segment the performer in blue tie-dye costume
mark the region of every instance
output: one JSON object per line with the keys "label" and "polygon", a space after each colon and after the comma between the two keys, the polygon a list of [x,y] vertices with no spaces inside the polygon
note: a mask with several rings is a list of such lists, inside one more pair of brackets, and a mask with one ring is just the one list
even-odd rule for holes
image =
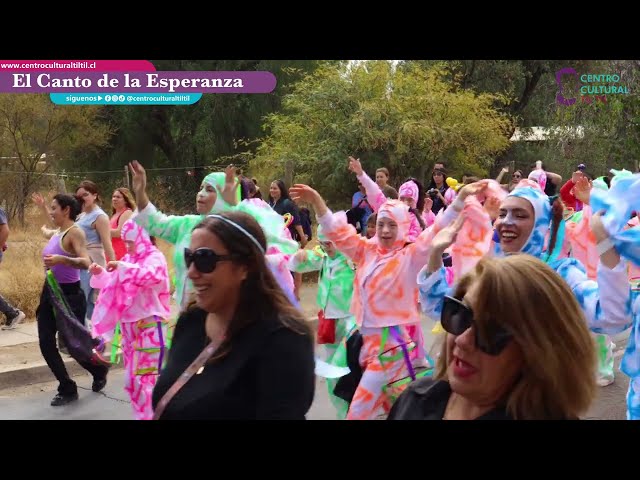
{"label": "performer in blue tie-dye costume", "polygon": [[[499,217],[496,223],[500,242],[495,245],[495,251],[486,254],[504,255],[514,253],[525,253],[541,259],[546,262],[560,274],[571,288],[583,310],[591,330],[597,333],[615,334],[631,327],[631,294],[627,274],[626,264],[617,253],[617,246],[602,253],[596,281],[588,279],[584,266],[574,258],[559,258],[554,254],[558,249],[546,244],[550,238],[557,244],[556,234],[548,235],[552,222],[552,207],[549,198],[531,181],[523,180],[502,203]],[[421,303],[424,313],[435,320],[440,318],[443,297],[453,291],[446,282],[444,267],[438,265],[437,256],[442,254],[439,247],[432,249],[430,263],[421,270],[417,278]],[[445,249],[456,240],[452,226],[438,234],[433,243]],[[594,227],[597,238],[603,239],[607,232],[617,232],[609,228],[604,216],[601,223],[599,215],[594,215]],[[464,205],[462,201],[451,204],[450,209],[460,213]],[[516,199],[526,200],[533,209],[533,220],[525,202]],[[603,224],[607,231],[602,230]]]}
{"label": "performer in blue tie-dye costume", "polygon": [[[602,221],[609,234],[610,245],[618,251],[621,256],[629,260],[636,267],[640,267],[640,226],[629,228],[628,222],[633,212],[637,212],[640,201],[640,174],[633,175],[629,172],[623,172],[611,171],[617,174],[612,181],[610,191],[593,189],[591,193],[590,203],[593,211],[604,211]],[[639,290],[640,286],[637,278],[630,274],[632,293],[631,307],[633,318],[633,325],[621,363],[620,370],[630,378],[629,387],[627,395],[627,420],[640,420],[640,303]]]}

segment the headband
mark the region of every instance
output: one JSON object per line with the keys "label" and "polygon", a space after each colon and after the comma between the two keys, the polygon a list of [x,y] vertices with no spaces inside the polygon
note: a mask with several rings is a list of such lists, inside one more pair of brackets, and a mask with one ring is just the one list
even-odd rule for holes
{"label": "headband", "polygon": [[215,218],[221,220],[237,229],[254,243],[262,254],[265,255],[265,250],[260,244],[254,236],[249,233],[246,229],[229,219],[220,215],[216,214],[211,214],[207,216],[210,218]]}

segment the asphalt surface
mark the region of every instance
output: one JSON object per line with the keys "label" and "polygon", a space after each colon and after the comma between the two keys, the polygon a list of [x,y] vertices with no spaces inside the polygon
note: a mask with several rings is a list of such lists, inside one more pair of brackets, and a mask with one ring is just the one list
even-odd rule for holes
{"label": "asphalt surface", "polygon": [[[83,374],[74,377],[79,387],[79,400],[63,407],[51,407],[50,402],[56,392],[57,382],[52,382],[27,386],[9,390],[0,390],[0,420],[128,420],[133,418],[132,410],[123,388],[124,382],[124,370],[115,370],[110,373],[108,385],[103,392],[95,393],[91,391],[91,376]],[[616,378],[613,384],[599,389],[599,395],[585,418],[591,420],[624,420],[626,416],[625,396],[628,386],[628,378],[618,370],[626,341],[616,340],[617,347],[614,353],[616,362]],[[317,378],[315,400],[306,418],[313,420],[336,420],[335,413],[329,399],[324,379]],[[424,328],[426,345],[431,345],[434,339],[429,328]]]}

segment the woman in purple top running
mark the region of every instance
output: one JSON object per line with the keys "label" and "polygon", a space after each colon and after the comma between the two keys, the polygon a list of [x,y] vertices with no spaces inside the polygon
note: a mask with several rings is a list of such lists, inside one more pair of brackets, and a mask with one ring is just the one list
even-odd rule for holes
{"label": "woman in purple top running", "polygon": [[[84,232],[74,223],[81,210],[80,204],[75,197],[65,194],[58,194],[52,199],[50,215],[58,230],[50,239],[42,252],[45,269],[51,271],[60,288],[61,293],[78,321],[84,323],[87,305],[85,296],[80,285],[80,269],[87,269],[91,262],[87,250]],[[38,325],[39,345],[43,356],[59,383],[58,393],[51,402],[51,406],[61,406],[78,399],[77,385],[69,376],[56,345],[56,333],[58,329],[56,318],[57,313],[46,280],[36,313]],[[93,375],[92,391],[97,392],[103,389],[106,384],[108,368],[104,365],[99,365],[75,358],[81,365]]]}

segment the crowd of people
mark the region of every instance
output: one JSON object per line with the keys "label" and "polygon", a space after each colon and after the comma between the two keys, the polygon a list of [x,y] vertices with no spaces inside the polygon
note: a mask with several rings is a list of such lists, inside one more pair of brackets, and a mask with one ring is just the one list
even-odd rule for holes
{"label": "crowd of people", "polygon": [[[42,232],[48,242],[42,253],[46,276],[37,313],[41,352],[60,385],[51,406],[65,405],[78,399],[77,385],[69,376],[59,351],[66,351],[93,375],[93,392],[104,390],[113,356],[105,358],[106,344],[122,351],[126,386],[135,419],[304,419],[314,399],[316,376],[323,376],[338,419],[485,419],[579,419],[592,404],[598,387],[614,382],[611,335],[632,329],[621,369],[630,379],[626,418],[640,420],[640,377],[638,276],[640,228],[634,207],[640,200],[640,174],[612,169],[611,176],[593,178],[582,163],[567,183],[538,161],[528,174],[506,166],[494,181],[465,174],[460,183],[448,176],[445,163],[435,163],[428,186],[411,176],[394,189],[388,168],[377,168],[374,181],[353,156],[345,164],[360,184],[347,211],[333,212],[312,186],[272,181],[265,199],[257,181],[243,176],[233,167],[206,175],[196,195],[195,215],[166,215],[148,199],[146,171],[139,162],[131,162],[132,191],[121,187],[113,191],[111,216],[102,209],[97,185],[85,179],[72,194],[57,194],[49,203],[39,193],[32,196],[46,220]],[[318,271],[317,332],[313,332],[299,309],[302,273]],[[438,333],[441,349],[434,359],[427,353],[423,332],[424,315]],[[0,308],[7,318],[4,328],[15,328],[25,315],[0,297]],[[156,237],[174,246],[172,280],[165,256],[156,248]],[[8,221],[0,211],[0,245],[7,244]],[[315,212],[317,247],[307,248],[313,237],[311,211]],[[172,319],[171,287],[179,313]]]}

